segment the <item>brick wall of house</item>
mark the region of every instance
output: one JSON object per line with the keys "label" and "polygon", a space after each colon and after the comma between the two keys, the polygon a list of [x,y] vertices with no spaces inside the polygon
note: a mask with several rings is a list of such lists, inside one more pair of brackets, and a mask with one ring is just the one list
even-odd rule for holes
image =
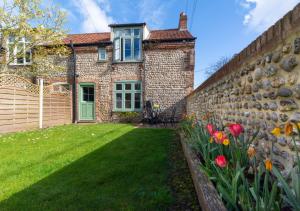
{"label": "brick wall of house", "polygon": [[111,46],[107,46],[107,62],[98,62],[98,55],[96,47],[81,47],[76,49],[76,69],[78,74],[77,83],[87,82],[91,82],[95,83],[96,93],[96,120],[99,122],[106,121],[110,121],[117,118],[113,111],[113,86],[114,82],[122,80],[138,80],[142,81],[143,91],[143,101],[148,100],[152,100],[154,104],[159,104],[162,110],[167,111],[169,115],[171,110],[175,105],[177,117],[181,117],[183,112],[185,112],[186,103],[185,98],[193,89],[194,51],[194,43],[188,45],[185,43],[176,43],[172,44],[148,44],[144,49],[144,62],[122,63],[112,63],[112,50]]}

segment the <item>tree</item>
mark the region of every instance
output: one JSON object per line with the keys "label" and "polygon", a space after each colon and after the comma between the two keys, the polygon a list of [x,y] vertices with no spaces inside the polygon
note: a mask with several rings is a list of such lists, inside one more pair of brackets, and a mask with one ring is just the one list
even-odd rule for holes
{"label": "tree", "polygon": [[219,58],[216,62],[205,69],[205,73],[207,76],[208,77],[215,73],[216,72],[220,69],[231,60],[232,57],[222,56],[224,57]]}
{"label": "tree", "polygon": [[[55,57],[66,56],[69,54],[69,49],[63,42],[63,40],[66,36],[66,31],[64,30],[64,26],[66,18],[66,14],[57,6],[46,6],[42,0],[1,0],[0,5],[0,73],[9,73],[13,71],[15,73],[21,73],[32,76],[48,75],[54,71],[60,71],[63,67],[59,64],[53,63]],[[51,5],[48,1],[46,5]]]}

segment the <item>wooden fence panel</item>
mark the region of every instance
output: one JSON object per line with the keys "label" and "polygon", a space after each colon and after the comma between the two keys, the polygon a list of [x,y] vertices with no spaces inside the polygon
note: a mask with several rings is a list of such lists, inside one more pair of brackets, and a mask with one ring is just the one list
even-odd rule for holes
{"label": "wooden fence panel", "polygon": [[[40,105],[39,101],[40,93],[39,86],[30,82],[25,79],[15,75],[0,75],[0,133],[12,132],[26,130],[37,129],[39,126],[39,120],[40,116],[39,111]],[[43,127],[48,127],[57,125],[68,124],[72,123],[72,113],[71,92],[64,87],[64,86],[52,84],[44,87],[43,92],[44,97],[43,100]]]}

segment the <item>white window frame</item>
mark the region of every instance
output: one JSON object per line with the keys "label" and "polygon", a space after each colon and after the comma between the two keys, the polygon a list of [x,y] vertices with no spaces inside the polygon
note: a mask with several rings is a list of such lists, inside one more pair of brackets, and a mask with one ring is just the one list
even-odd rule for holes
{"label": "white window frame", "polygon": [[[14,47],[13,52],[14,60],[8,64],[11,65],[31,65],[32,63],[32,53],[31,49],[27,49],[26,51],[26,44],[30,44],[30,42],[23,37],[18,42]],[[23,54],[23,63],[18,63],[18,59],[17,56],[18,52],[18,48],[19,44],[23,44],[23,50],[22,48]],[[9,61],[11,52],[10,49],[11,49],[10,46],[11,44],[15,44],[15,42],[10,42],[9,38],[7,42],[8,49],[7,58]],[[30,62],[26,62],[26,52],[29,51],[30,53]]]}
{"label": "white window frame", "polygon": [[[114,46],[113,51],[113,61],[118,62],[128,62],[132,61],[133,62],[137,61],[141,61],[142,55],[142,48],[143,32],[142,28],[132,27],[134,28],[118,28],[114,29],[114,33],[113,46]],[[131,41],[131,55],[129,59],[125,57],[125,41],[126,39],[130,39]],[[135,50],[134,41],[137,37],[140,41],[139,46],[139,53],[138,58],[135,58]],[[116,42],[119,42],[119,53],[117,54],[115,46],[116,46]],[[139,35],[134,35],[134,31],[137,29],[140,31]],[[130,30],[130,35],[127,35],[123,32],[126,30]],[[120,34],[117,36],[115,36],[117,33],[118,30]]]}
{"label": "white window frame", "polygon": [[[107,59],[107,55],[106,48],[104,47],[99,47],[98,50],[98,61],[106,61]],[[101,57],[101,53],[99,52],[104,51],[105,58],[103,60]]]}

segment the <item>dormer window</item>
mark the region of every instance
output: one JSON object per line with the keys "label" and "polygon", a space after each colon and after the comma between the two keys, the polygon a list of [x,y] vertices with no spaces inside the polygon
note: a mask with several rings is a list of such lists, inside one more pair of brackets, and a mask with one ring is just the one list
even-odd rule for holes
{"label": "dormer window", "polygon": [[125,28],[119,29],[121,28],[115,28],[113,32],[114,32],[114,41],[113,39],[114,45],[114,61],[118,62],[123,61],[140,61],[141,59],[141,54],[142,36],[142,32],[141,28]]}
{"label": "dormer window", "polygon": [[22,38],[19,40],[17,42],[13,36],[10,36],[8,40],[8,57],[9,59],[10,65],[27,65],[31,64],[32,60],[32,54],[31,49],[28,49],[30,42],[29,40],[25,38]]}

